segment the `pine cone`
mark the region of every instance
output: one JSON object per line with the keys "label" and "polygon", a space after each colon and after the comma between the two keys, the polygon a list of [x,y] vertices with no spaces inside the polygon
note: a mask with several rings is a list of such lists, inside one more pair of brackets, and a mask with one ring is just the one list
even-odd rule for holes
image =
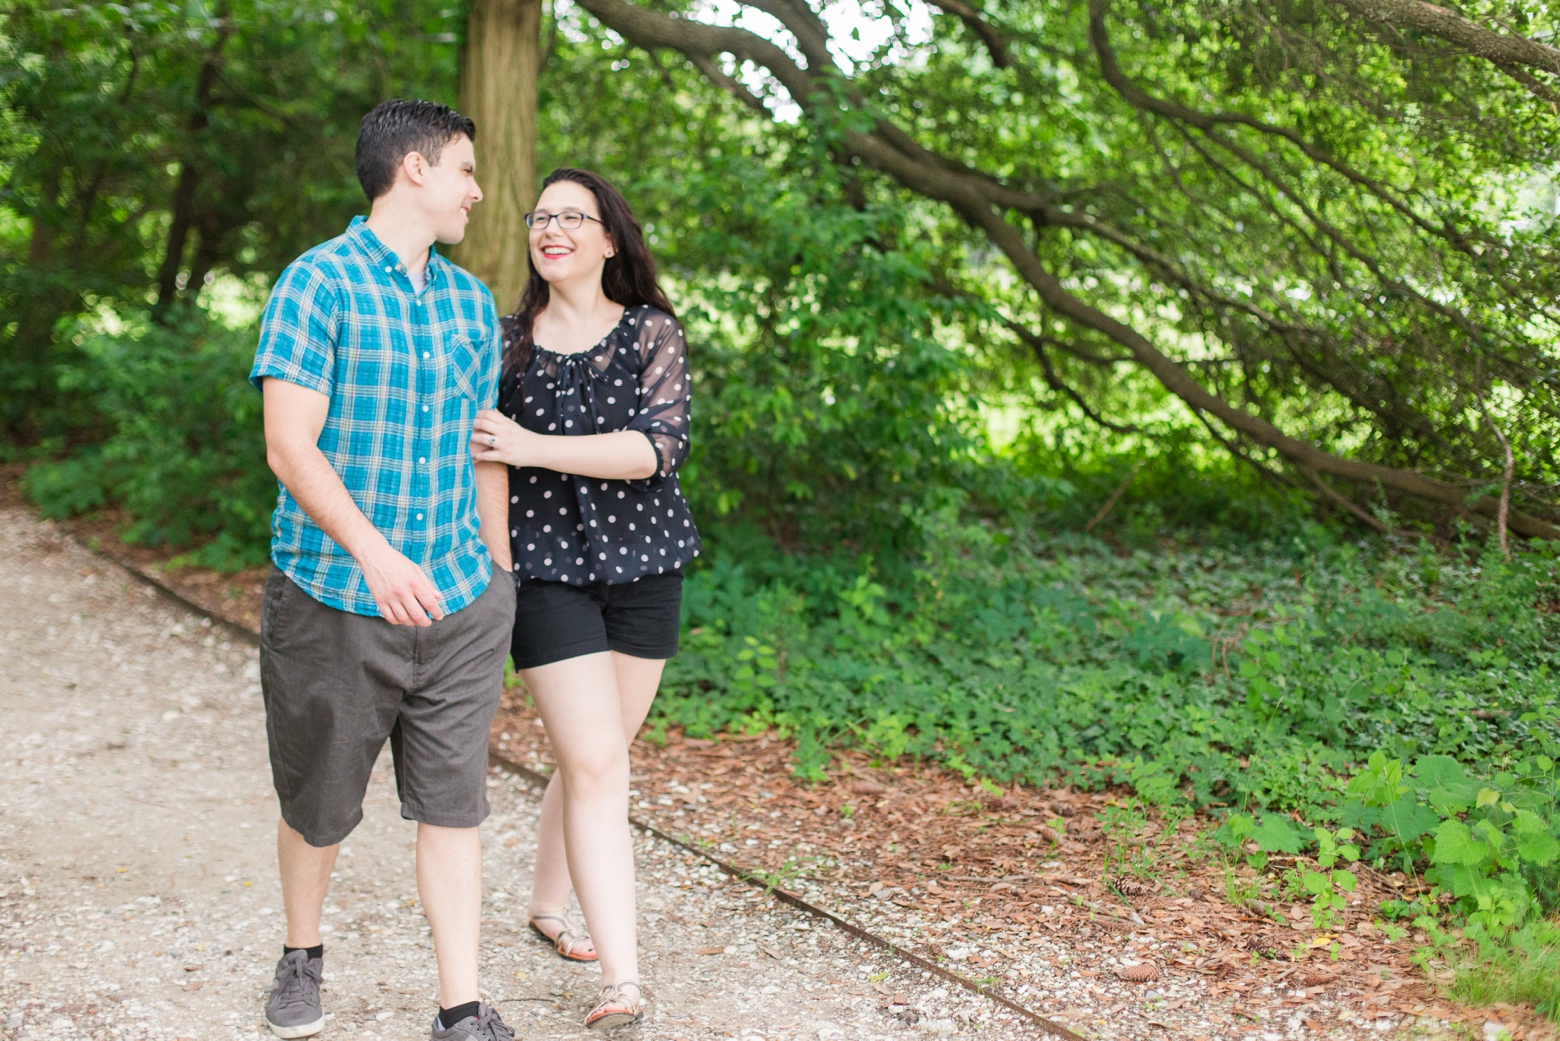
{"label": "pine cone", "polygon": [[1153,887],[1136,878],[1128,876],[1117,876],[1107,881],[1109,885],[1122,895],[1128,897],[1138,897],[1146,895],[1153,891]]}
{"label": "pine cone", "polygon": [[1158,979],[1160,975],[1159,969],[1155,964],[1148,962],[1134,964],[1120,967],[1116,973],[1119,978],[1131,982],[1148,982]]}

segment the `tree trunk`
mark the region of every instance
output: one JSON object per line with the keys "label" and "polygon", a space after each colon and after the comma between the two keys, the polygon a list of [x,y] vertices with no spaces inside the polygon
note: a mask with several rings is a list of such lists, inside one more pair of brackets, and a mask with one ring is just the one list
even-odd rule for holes
{"label": "tree trunk", "polygon": [[200,67],[194,93],[194,107],[188,120],[186,153],[172,199],[170,227],[164,257],[158,273],[158,295],[152,314],[161,315],[173,303],[179,292],[178,277],[182,267],[187,241],[199,221],[197,192],[200,177],[196,159],[205,132],[210,124],[209,110],[213,91],[222,69],[224,49],[234,30],[227,4],[223,3],[218,11],[217,34]]}
{"label": "tree trunk", "polygon": [[535,153],[542,0],[471,0],[467,42],[461,68],[460,105],[462,112],[474,120],[478,129],[475,145],[478,181],[484,192],[484,200],[473,208],[464,241],[451,252],[454,259],[490,286],[501,314],[515,308],[528,276],[528,235],[523,219],[536,200]]}

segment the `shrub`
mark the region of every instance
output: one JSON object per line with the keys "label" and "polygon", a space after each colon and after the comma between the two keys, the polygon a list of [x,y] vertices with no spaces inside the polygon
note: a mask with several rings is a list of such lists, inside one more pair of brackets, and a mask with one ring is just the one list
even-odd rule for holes
{"label": "shrub", "polygon": [[246,380],[254,352],[253,332],[228,329],[197,310],[178,311],[168,325],[139,318],[114,331],[84,322],[73,334],[83,360],[60,373],[61,390],[96,408],[104,438],[67,458],[35,464],[26,475],[23,488],[47,517],[66,517],[108,505],[122,508],[128,520],[121,537],[134,544],[196,547],[189,560],[207,566],[229,571],[265,562],[269,540],[269,517],[277,495],[277,485],[266,463],[262,423],[262,398]]}

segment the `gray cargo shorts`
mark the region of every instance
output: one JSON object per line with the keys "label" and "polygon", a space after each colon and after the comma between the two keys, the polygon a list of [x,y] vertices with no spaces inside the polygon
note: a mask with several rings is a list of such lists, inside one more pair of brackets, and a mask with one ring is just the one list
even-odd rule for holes
{"label": "gray cargo shorts", "polygon": [[340,843],[363,818],[361,805],[374,764],[387,738],[391,744],[403,818],[444,827],[476,827],[489,813],[485,789],[489,732],[500,697],[513,624],[515,592],[508,575],[497,573],[474,602],[425,628],[392,625],[380,618],[354,614],[321,604],[273,566],[267,581],[261,613],[260,671],[272,773],[284,820],[316,848]]}

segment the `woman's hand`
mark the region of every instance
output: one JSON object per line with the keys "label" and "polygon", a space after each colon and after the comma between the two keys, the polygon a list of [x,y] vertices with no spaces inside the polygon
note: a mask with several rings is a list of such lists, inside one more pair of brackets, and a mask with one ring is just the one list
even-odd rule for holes
{"label": "woman's hand", "polygon": [[539,465],[538,457],[542,442],[548,440],[546,436],[526,430],[499,411],[490,409],[480,411],[475,420],[471,444],[472,457],[478,462],[499,462],[515,467]]}

